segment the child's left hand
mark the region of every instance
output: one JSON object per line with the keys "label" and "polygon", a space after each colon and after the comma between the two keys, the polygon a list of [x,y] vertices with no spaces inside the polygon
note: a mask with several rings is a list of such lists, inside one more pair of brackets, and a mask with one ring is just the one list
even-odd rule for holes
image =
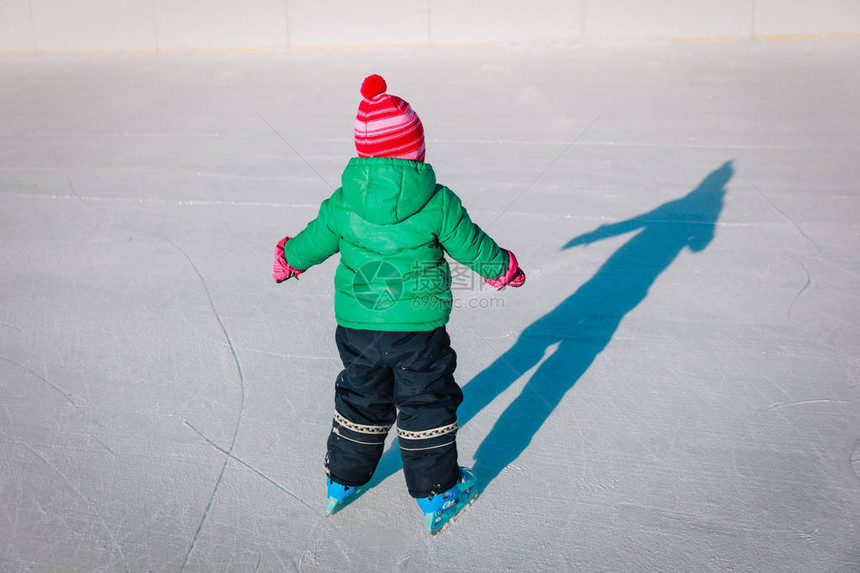
{"label": "child's left hand", "polygon": [[526,279],[525,274],[519,266],[516,258],[512,252],[506,251],[509,259],[507,271],[501,276],[495,279],[484,279],[486,283],[497,290],[502,290],[505,286],[518,287],[523,285]]}
{"label": "child's left hand", "polygon": [[278,284],[291,278],[296,277],[304,271],[296,269],[289,265],[285,258],[284,249],[286,242],[292,238],[287,236],[277,243],[275,258],[273,265],[273,278]]}

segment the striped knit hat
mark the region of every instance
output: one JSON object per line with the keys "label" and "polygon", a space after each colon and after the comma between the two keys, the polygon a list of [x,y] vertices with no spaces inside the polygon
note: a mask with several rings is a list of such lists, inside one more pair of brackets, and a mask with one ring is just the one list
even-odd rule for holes
{"label": "striped knit hat", "polygon": [[386,94],[387,85],[380,75],[371,75],[364,80],[360,89],[363,99],[359,105],[354,128],[355,144],[359,157],[385,157],[405,159],[423,162],[425,157],[423,126],[418,116],[407,102],[396,96]]}

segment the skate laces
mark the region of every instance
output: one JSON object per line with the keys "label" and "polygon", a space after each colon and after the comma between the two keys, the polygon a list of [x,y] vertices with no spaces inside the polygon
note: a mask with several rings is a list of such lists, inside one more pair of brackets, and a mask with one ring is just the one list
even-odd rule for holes
{"label": "skate laces", "polygon": [[457,482],[453,487],[446,491],[427,498],[419,498],[416,500],[423,513],[428,514],[439,514],[457,505],[462,495],[468,495],[471,489],[474,478],[465,470],[461,467],[461,475]]}

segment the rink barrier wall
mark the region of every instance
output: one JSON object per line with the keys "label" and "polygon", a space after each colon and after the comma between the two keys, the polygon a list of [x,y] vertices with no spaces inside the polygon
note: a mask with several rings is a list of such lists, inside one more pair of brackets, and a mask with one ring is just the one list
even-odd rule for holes
{"label": "rink barrier wall", "polygon": [[377,0],[371,4],[344,0],[113,0],[0,0],[0,52],[34,53],[104,51],[135,51],[148,52],[216,49],[255,50],[295,48],[465,44],[655,38],[697,40],[749,38],[860,37],[860,0],[603,0],[531,0],[527,3],[498,0]]}

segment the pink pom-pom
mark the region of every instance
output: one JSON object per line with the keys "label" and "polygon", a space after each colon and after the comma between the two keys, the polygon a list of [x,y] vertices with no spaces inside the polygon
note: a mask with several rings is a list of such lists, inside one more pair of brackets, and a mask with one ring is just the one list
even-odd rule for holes
{"label": "pink pom-pom", "polygon": [[385,92],[387,88],[386,81],[380,76],[375,74],[367,77],[362,83],[360,91],[363,97],[367,99],[371,99]]}

